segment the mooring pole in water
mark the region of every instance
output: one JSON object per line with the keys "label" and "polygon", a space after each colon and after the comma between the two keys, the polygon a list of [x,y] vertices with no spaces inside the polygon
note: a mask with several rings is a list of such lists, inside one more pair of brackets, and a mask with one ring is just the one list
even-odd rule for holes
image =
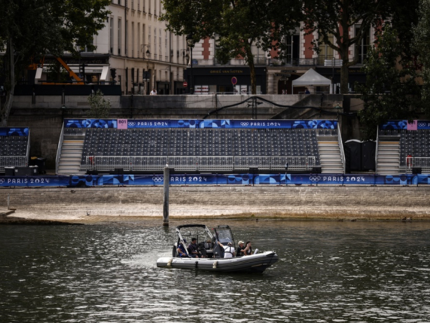
{"label": "mooring pole in water", "polygon": [[7,208],[9,211],[10,207],[10,194],[8,194],[7,199]]}
{"label": "mooring pole in water", "polygon": [[167,165],[164,169],[164,186],[163,205],[163,226],[169,226],[169,196],[170,176],[170,170]]}

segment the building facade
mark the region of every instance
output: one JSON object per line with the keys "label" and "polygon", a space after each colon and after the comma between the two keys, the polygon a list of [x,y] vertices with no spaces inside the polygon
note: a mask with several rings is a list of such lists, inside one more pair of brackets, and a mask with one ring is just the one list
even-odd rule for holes
{"label": "building facade", "polygon": [[121,83],[122,94],[149,94],[152,89],[156,89],[159,94],[179,94],[184,92],[183,83],[183,72],[187,65],[186,56],[186,41],[184,36],[176,36],[165,29],[165,23],[158,19],[161,15],[163,8],[160,0],[113,0],[109,8],[111,13],[105,27],[98,34],[93,41],[97,48],[95,54],[103,55],[108,54],[110,73],[107,80],[112,81],[115,75],[115,81]]}
{"label": "building facade", "polygon": [[[342,63],[339,54],[327,45],[321,45],[319,53],[314,50],[312,42],[318,38],[317,32],[307,34],[302,28],[298,28],[294,34],[284,39],[286,47],[283,58],[279,60],[277,51],[269,51],[265,52],[255,46],[252,50],[254,55],[254,63],[256,67],[257,81],[257,93],[268,94],[287,94],[305,92],[306,88],[292,88],[292,81],[298,78],[311,68],[315,69],[320,74],[332,80],[333,85],[331,91],[338,94],[340,90],[340,67]],[[250,83],[249,70],[243,58],[232,59],[226,66],[218,63],[215,57],[216,46],[213,39],[203,39],[193,47],[192,72],[190,63],[183,77],[194,87],[194,94],[217,93],[250,93]],[[355,66],[350,67],[349,86],[350,91],[354,92],[355,82],[365,83],[365,75],[361,70],[369,47],[374,41],[374,30],[372,29],[366,34],[361,43],[349,48],[349,58],[351,62],[357,57],[357,62]],[[350,32],[351,37],[355,35],[355,29],[351,27]],[[314,89],[318,91],[330,91],[327,89]]]}

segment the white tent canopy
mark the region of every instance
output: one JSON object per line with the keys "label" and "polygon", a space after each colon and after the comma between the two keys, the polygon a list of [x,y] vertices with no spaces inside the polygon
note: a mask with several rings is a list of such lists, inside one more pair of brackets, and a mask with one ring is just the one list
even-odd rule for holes
{"label": "white tent canopy", "polygon": [[292,81],[292,87],[296,86],[330,86],[331,84],[331,80],[321,75],[314,70],[310,69],[300,77],[297,79]]}

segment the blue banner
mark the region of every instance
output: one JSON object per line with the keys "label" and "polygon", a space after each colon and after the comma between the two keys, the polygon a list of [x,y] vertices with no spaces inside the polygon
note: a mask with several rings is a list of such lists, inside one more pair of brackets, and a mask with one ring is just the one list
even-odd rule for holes
{"label": "blue banner", "polygon": [[10,186],[17,187],[50,187],[69,186],[70,180],[70,176],[46,176],[0,176],[0,187],[12,187]]}
{"label": "blue banner", "polygon": [[[407,130],[408,126],[408,120],[396,120],[394,121],[389,121],[384,124],[380,126],[380,129],[385,130]],[[417,130],[429,130],[430,128],[430,121],[422,120],[417,120]]]}
{"label": "blue banner", "polygon": [[[276,185],[379,185],[417,185],[419,184],[430,185],[430,174],[424,174],[414,175],[410,174],[396,175],[383,175],[323,174],[261,174],[257,175],[253,174],[201,174],[197,175],[181,174],[174,174],[170,176],[170,185]],[[164,184],[164,179],[162,174],[147,175],[134,175],[122,174],[120,175],[83,175],[71,176],[70,185],[75,186],[132,185],[148,185],[155,186]]]}
{"label": "blue banner", "polygon": [[0,136],[24,136],[24,137],[28,136],[29,132],[29,128],[25,127],[9,127],[7,128],[0,128]]}
{"label": "blue banner", "polygon": [[[223,128],[232,129],[315,129],[337,129],[337,120],[250,120],[201,120],[197,119],[185,120],[157,119],[143,119],[145,120],[133,119],[129,120],[120,118],[120,122],[127,122],[126,129],[155,128],[198,128],[219,129]],[[65,128],[120,128],[118,125],[119,120],[95,119],[65,119],[64,124]]]}
{"label": "blue banner", "polygon": [[[236,174],[198,174],[194,175],[186,174],[171,174],[170,179],[170,185],[317,185],[376,185],[380,186],[385,185],[430,185],[430,174],[421,174],[415,175],[411,174],[395,175],[376,175],[366,174],[362,175],[346,174]],[[118,174],[116,175],[84,175],[62,176],[4,176],[0,177],[0,187],[63,187],[67,186],[74,187],[111,186],[135,185],[140,186],[156,186],[164,184],[164,179],[162,174],[145,174],[141,175],[125,174]]]}

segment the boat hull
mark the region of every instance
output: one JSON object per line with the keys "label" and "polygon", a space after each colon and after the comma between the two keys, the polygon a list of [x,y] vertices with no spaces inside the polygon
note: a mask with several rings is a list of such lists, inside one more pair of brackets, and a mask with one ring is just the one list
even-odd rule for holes
{"label": "boat hull", "polygon": [[262,273],[271,265],[278,261],[278,257],[276,253],[271,251],[248,256],[233,258],[225,258],[221,259],[213,258],[182,258],[162,257],[157,260],[157,267],[167,268],[191,269],[218,272],[241,272]]}

